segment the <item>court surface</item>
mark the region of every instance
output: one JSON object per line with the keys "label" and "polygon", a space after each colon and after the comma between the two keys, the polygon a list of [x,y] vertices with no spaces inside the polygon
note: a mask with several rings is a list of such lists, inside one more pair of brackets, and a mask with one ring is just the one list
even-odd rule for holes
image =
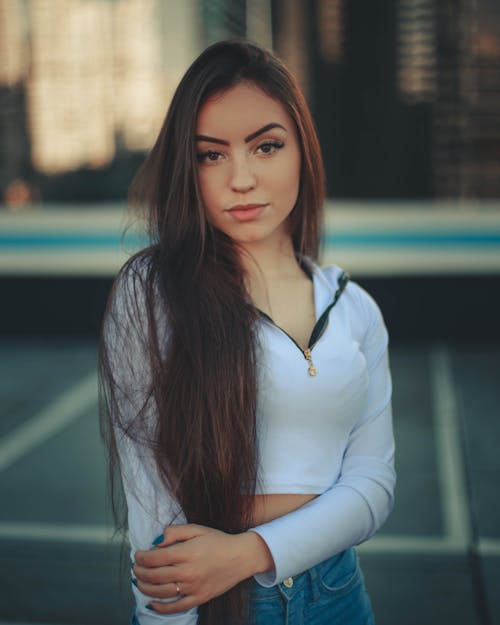
{"label": "court surface", "polygon": [[[396,503],[393,514],[381,532],[358,550],[379,625],[492,625],[500,622],[500,507],[499,499],[500,457],[499,383],[500,345],[470,344],[399,343],[391,345],[398,480]],[[119,544],[113,540],[109,514],[106,510],[106,467],[98,429],[96,386],[96,343],[90,340],[38,341],[1,340],[0,346],[0,590],[0,624],[112,625],[128,623],[130,604],[128,573],[119,574]]]}

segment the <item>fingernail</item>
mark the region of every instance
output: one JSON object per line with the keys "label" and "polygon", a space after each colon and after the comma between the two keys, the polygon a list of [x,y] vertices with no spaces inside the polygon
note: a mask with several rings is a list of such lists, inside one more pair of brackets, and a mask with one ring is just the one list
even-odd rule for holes
{"label": "fingernail", "polygon": [[162,534],[155,538],[154,541],[152,543],[153,545],[157,545],[163,542],[164,540],[164,535]]}
{"label": "fingernail", "polygon": [[145,607],[150,610],[153,611],[155,611],[155,609],[151,604],[147,604]]}
{"label": "fingernail", "polygon": [[137,587],[137,579],[133,578],[131,578],[131,583],[135,586]]}

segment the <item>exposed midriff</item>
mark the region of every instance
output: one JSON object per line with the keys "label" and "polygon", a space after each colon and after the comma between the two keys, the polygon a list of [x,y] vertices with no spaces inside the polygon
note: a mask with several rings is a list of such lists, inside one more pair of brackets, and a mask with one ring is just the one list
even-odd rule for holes
{"label": "exposed midriff", "polygon": [[270,494],[266,495],[254,495],[253,525],[258,525],[272,520],[299,508],[319,495],[316,494]]}

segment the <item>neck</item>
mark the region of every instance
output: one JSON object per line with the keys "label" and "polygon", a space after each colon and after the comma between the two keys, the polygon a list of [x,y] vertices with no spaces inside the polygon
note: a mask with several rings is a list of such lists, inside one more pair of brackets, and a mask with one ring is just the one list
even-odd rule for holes
{"label": "neck", "polygon": [[287,237],[280,241],[278,245],[266,245],[265,242],[260,242],[250,245],[242,245],[240,257],[247,279],[251,281],[260,280],[263,278],[271,280],[286,276],[296,272],[299,267],[293,247],[291,237]]}
{"label": "neck", "polygon": [[306,277],[296,258],[291,237],[280,240],[280,245],[265,245],[263,241],[251,246],[241,246],[241,260],[245,274],[245,283],[247,291],[256,306],[267,311],[272,315],[271,301],[276,293],[281,291],[283,284],[290,284],[290,281],[305,280]]}

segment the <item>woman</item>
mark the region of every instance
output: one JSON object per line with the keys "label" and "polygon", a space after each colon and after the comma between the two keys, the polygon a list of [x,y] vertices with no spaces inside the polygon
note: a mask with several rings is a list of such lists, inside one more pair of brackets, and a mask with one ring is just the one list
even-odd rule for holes
{"label": "woman", "polygon": [[118,458],[127,503],[135,611],[131,622],[230,625],[250,621],[261,625],[300,622],[316,625],[335,622],[353,625],[373,623],[373,616],[353,547],[373,534],[390,513],[395,476],[386,331],[377,304],[336,266],[322,270],[316,265],[324,184],[321,154],[310,114],[294,78],[276,57],[252,44],[232,41],[214,44],[195,60],[178,87],[158,139],[133,184],[135,197],[149,212],[154,244],[131,259],[122,269],[112,291],[102,334],[100,369],[111,455]]}

